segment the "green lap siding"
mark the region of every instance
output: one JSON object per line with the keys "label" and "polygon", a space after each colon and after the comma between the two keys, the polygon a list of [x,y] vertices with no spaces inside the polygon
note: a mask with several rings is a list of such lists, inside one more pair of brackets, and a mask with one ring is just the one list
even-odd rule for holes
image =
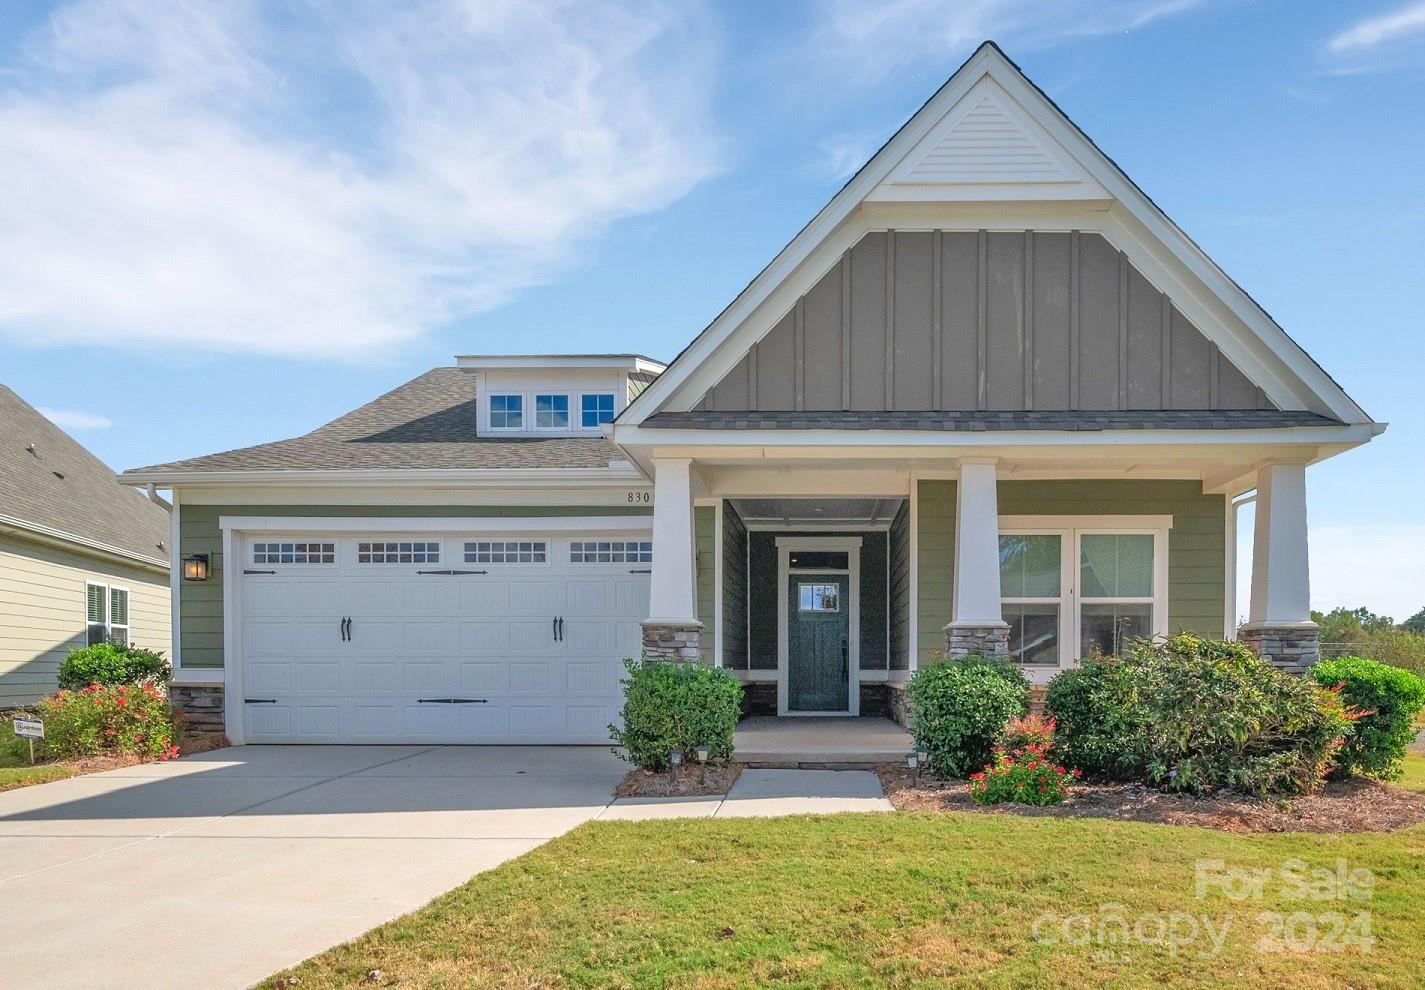
{"label": "green lap siding", "polygon": [[697,617],[703,626],[701,637],[701,655],[711,663],[715,631],[716,531],[716,509],[711,506],[699,506],[694,509],[694,525],[696,561],[696,581]]}
{"label": "green lap siding", "polygon": [[651,506],[346,506],[216,506],[184,503],[179,507],[180,557],[202,553],[210,556],[210,577],[205,583],[185,582],[181,585],[180,626],[183,668],[220,668],[224,665],[222,591],[224,566],[219,518],[223,516],[292,517],[468,518],[651,515]]}
{"label": "green lap siding", "polygon": [[[1005,481],[998,484],[998,509],[1002,515],[1169,515],[1174,519],[1169,541],[1168,629],[1173,632],[1185,630],[1216,637],[1222,636],[1226,626],[1225,605],[1226,524],[1224,495],[1203,495],[1200,482],[1168,480],[1078,480],[1070,481]],[[919,587],[918,646],[922,661],[930,650],[943,647],[943,627],[949,622],[953,581],[953,551],[955,520],[955,482],[946,481],[919,481],[917,514],[919,527],[917,535]]]}

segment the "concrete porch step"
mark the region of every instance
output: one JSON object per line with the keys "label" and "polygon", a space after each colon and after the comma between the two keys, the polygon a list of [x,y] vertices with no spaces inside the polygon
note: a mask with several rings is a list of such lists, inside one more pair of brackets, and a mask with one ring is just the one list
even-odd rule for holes
{"label": "concrete porch step", "polygon": [[739,723],[734,736],[733,760],[750,768],[834,769],[869,769],[877,764],[902,762],[913,745],[912,737],[902,727],[882,717],[788,717],[751,716]]}

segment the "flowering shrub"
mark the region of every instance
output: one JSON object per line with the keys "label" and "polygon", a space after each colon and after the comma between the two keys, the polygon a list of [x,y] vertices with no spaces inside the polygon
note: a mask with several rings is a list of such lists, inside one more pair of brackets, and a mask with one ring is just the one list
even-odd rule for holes
{"label": "flowering shrub", "polygon": [[1033,713],[1012,719],[1007,723],[1002,733],[1001,742],[1003,748],[1011,753],[1017,753],[1037,746],[1039,752],[1048,753],[1053,744],[1057,724],[1054,718]]}
{"label": "flowering shrub", "polygon": [[45,749],[50,757],[59,759],[106,754],[126,754],[166,760],[177,756],[181,729],[164,693],[152,684],[106,686],[95,683],[76,691],[63,690],[44,699],[38,706],[38,713],[45,723]]}
{"label": "flowering shrub", "polygon": [[1063,801],[1070,781],[1079,776],[1079,772],[1054,763],[1035,745],[1016,756],[1002,749],[997,751],[995,759],[981,771],[971,775],[967,786],[972,797],[979,804],[1014,802],[1035,805],[1057,804]]}

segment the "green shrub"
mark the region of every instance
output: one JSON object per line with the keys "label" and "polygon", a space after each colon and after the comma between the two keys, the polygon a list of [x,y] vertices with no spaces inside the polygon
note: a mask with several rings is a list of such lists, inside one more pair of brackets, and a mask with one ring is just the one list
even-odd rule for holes
{"label": "green shrub", "polygon": [[103,643],[71,650],[58,669],[58,684],[62,690],[76,691],[95,683],[102,685],[141,684],[161,685],[167,682],[172,670],[162,653],[130,645],[113,643]]}
{"label": "green shrub", "polygon": [[1023,753],[1015,755],[1001,749],[984,769],[971,775],[968,785],[969,792],[976,803],[984,805],[1009,802],[1042,806],[1061,803],[1066,795],[1068,785],[1073,778],[1072,772],[1042,755]]}
{"label": "green shrub", "polygon": [[986,764],[1009,719],[1027,713],[1029,686],[1022,672],[1007,660],[971,656],[937,661],[920,668],[909,680],[908,693],[913,733],[917,747],[927,753],[930,770],[944,777],[962,777]]}
{"label": "green shrub", "polygon": [[1136,780],[1145,777],[1146,761],[1141,747],[1151,716],[1139,693],[1142,674],[1128,658],[1097,656],[1056,675],[1048,686],[1045,706],[1056,722],[1055,751],[1064,762],[1081,770],[1084,775],[1093,780]]}
{"label": "green shrub", "polygon": [[153,685],[125,685],[112,686],[92,685],[77,691],[62,690],[44,699],[37,707],[37,714],[45,723],[45,752],[50,757],[59,759],[101,755],[131,755],[167,759],[178,755],[179,725],[163,692]]}
{"label": "green shrub", "polygon": [[1080,670],[1063,672],[1050,687],[1047,705],[1057,721],[1057,744],[1063,759],[1096,776],[1141,781],[1167,790],[1200,793],[1226,788],[1252,794],[1311,792],[1319,787],[1351,725],[1352,716],[1338,695],[1271,666],[1240,643],[1180,634],[1163,641],[1138,641],[1123,659],[1093,658],[1083,661]]}
{"label": "green shrub", "polygon": [[685,761],[694,758],[697,746],[709,746],[712,759],[730,758],[733,750],[733,734],[739,717],[743,690],[740,681],[725,669],[692,663],[625,659],[628,676],[624,681],[625,701],[621,714],[622,726],[610,725],[611,740],[626,752],[619,754],[642,769],[667,770],[671,751],[683,752]]}
{"label": "green shrub", "polygon": [[1336,773],[1342,776],[1358,773],[1386,780],[1396,779],[1401,775],[1406,748],[1416,736],[1415,717],[1425,705],[1425,680],[1407,670],[1361,657],[1341,657],[1318,662],[1309,672],[1316,683],[1325,688],[1339,688],[1342,702],[1361,713],[1336,758]]}

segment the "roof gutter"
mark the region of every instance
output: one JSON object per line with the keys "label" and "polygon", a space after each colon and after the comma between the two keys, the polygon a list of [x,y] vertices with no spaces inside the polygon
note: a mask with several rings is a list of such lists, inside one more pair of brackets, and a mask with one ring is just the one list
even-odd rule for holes
{"label": "roof gutter", "polygon": [[28,537],[38,537],[42,542],[69,547],[75,547],[98,554],[149,567],[166,572],[171,568],[168,558],[154,557],[98,541],[92,540],[16,517],[0,514],[0,530],[15,532]]}
{"label": "roof gutter", "polygon": [[159,488],[184,487],[224,487],[236,485],[259,485],[276,487],[378,485],[421,487],[515,487],[556,483],[595,487],[617,487],[643,480],[643,475],[627,462],[616,461],[606,468],[453,469],[317,470],[280,470],[172,471],[141,469],[121,474],[119,480],[125,484],[152,485]]}

